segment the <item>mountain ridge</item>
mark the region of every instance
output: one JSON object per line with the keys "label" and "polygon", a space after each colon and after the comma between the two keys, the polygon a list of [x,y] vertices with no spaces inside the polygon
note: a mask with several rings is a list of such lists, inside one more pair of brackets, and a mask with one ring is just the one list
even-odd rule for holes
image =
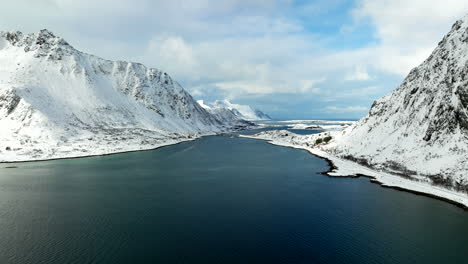
{"label": "mountain ridge", "polygon": [[417,180],[428,180],[451,188],[468,189],[468,165],[466,158],[468,149],[468,15],[456,22],[427,59],[417,67],[411,70],[400,86],[391,93],[375,101],[368,114],[353,126],[345,130],[342,134],[338,136],[330,149],[343,157],[350,157],[375,168],[394,171]]}
{"label": "mountain ridge", "polygon": [[[0,32],[0,63],[4,66],[0,71],[0,119],[2,146],[0,150],[0,159],[5,161],[31,158],[36,159],[107,153],[123,150],[138,149],[164,144],[165,138],[174,141],[178,138],[182,140],[203,134],[220,132],[244,126],[241,120],[232,120],[228,123],[211,114],[196,103],[192,96],[166,73],[157,69],[149,68],[139,63],[106,60],[77,50],[61,38],[46,30],[42,30],[37,33],[25,34],[18,32]],[[124,144],[118,141],[124,139],[133,140],[133,143]],[[93,144],[107,147],[93,149]]]}

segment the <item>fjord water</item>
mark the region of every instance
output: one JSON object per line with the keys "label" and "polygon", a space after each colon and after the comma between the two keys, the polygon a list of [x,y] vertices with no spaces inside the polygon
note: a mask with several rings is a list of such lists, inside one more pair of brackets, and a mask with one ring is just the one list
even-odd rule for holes
{"label": "fjord water", "polygon": [[213,136],[152,151],[129,153],[102,157],[17,164],[17,169],[0,168],[0,263],[466,263],[468,256],[468,213],[452,205],[434,199],[380,187],[365,178],[329,178],[319,173],[328,169],[326,162],[303,151],[274,146],[262,141],[224,136]]}

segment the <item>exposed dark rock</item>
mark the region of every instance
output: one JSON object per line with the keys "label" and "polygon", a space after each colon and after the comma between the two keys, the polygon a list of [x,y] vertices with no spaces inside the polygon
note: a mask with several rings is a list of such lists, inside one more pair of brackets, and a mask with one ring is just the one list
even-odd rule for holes
{"label": "exposed dark rock", "polygon": [[[468,182],[462,181],[468,174],[468,163],[463,163],[468,154],[468,15],[454,24],[451,31],[440,41],[438,46],[422,64],[411,70],[400,86],[390,94],[374,102],[368,114],[342,138],[342,144],[337,143],[336,152],[340,153],[349,159],[367,166],[382,168],[402,176],[408,176],[421,175],[431,179],[434,184],[452,188],[464,189]],[[455,163],[445,162],[447,155],[460,162]],[[431,167],[424,164],[432,162]],[[445,146],[451,146],[449,151]]]}
{"label": "exposed dark rock", "polygon": [[6,114],[8,115],[12,113],[16,108],[20,102],[21,100],[21,98],[12,91],[9,91],[5,93],[0,95],[0,110],[2,109],[6,109]]}

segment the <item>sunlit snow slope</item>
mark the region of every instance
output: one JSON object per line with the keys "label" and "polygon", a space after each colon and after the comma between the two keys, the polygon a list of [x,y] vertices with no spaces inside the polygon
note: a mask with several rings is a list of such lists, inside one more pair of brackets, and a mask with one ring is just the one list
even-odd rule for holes
{"label": "sunlit snow slope", "polygon": [[27,160],[110,153],[121,151],[143,149],[176,142],[196,135],[217,132],[243,125],[242,120],[221,120],[198,105],[188,93],[165,73],[156,69],[148,68],[138,63],[105,60],[76,50],[65,41],[45,29],[37,33],[25,35],[20,32],[0,32],[0,161]]}
{"label": "sunlit snow slope", "polygon": [[468,190],[468,51],[468,15],[454,24],[451,30],[438,45],[431,55],[418,67],[413,69],[398,89],[374,103],[368,115],[336,137],[333,144],[333,148],[339,155],[355,159],[364,164],[388,170],[401,172],[405,175],[417,178],[428,178],[436,183],[451,187]]}

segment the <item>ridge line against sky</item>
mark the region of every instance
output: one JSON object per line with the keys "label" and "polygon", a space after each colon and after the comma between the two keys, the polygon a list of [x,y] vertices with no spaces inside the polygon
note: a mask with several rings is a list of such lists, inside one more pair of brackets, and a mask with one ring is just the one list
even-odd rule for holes
{"label": "ridge line against sky", "polygon": [[77,49],[109,59],[141,62],[148,66],[166,71],[182,84],[194,97],[208,102],[226,98],[236,103],[251,105],[277,118],[358,118],[365,115],[373,101],[396,88],[411,68],[416,67],[428,56],[456,20],[468,13],[468,1],[454,0],[425,1],[421,0],[404,1],[400,0],[334,0],[302,1],[290,0],[227,0],[223,1],[141,0],[81,0],[17,0],[3,3],[0,12],[0,30],[19,30],[33,33],[44,27],[64,38]]}

